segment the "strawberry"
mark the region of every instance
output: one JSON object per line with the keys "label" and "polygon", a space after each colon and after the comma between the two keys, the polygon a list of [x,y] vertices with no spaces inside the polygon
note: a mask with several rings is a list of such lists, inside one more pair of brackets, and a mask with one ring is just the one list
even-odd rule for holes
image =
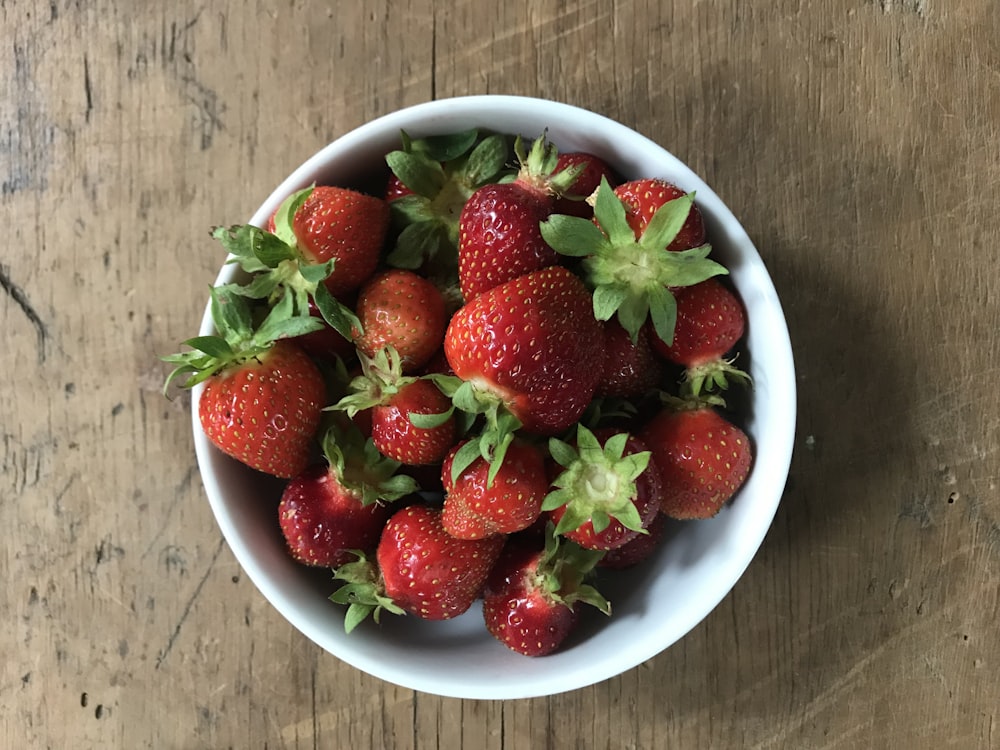
{"label": "strawberry", "polygon": [[709,279],[698,284],[676,290],[677,318],[673,342],[669,345],[654,334],[651,339],[652,346],[662,357],[685,368],[685,387],[688,394],[697,397],[701,392],[727,388],[729,379],[748,381],[749,375],[736,368],[725,357],[743,336],[745,329],[745,313],[738,297],[716,279]]}
{"label": "strawberry", "polygon": [[600,379],[595,392],[597,396],[630,397],[637,397],[656,387],[663,378],[664,368],[661,361],[655,354],[650,341],[652,332],[647,324],[641,328],[635,342],[616,320],[609,320],[604,325],[605,357]]}
{"label": "strawberry", "polygon": [[548,442],[552,458],[565,470],[553,480],[554,491],[548,495],[542,505],[542,510],[551,512],[551,518],[556,524],[556,532],[589,549],[609,550],[620,547],[640,535],[656,516],[661,495],[661,479],[655,463],[650,461],[650,453],[641,440],[625,432],[610,430],[593,433],[581,424],[578,428],[575,447],[554,438]]}
{"label": "strawberry", "polygon": [[628,568],[635,566],[649,558],[663,540],[667,529],[667,515],[658,512],[646,529],[647,534],[640,534],[622,546],[612,550],[607,551],[598,563],[598,567],[616,570]]}
{"label": "strawberry", "polygon": [[[657,211],[666,203],[686,196],[686,192],[673,184],[661,179],[644,178],[619,185],[614,191],[625,208],[627,220],[636,237],[641,236]],[[670,251],[679,251],[698,247],[706,243],[706,235],[703,218],[699,206],[691,204],[689,213],[675,236],[665,247]]]}
{"label": "strawberry", "polygon": [[487,629],[495,638],[512,650],[528,656],[542,656],[553,652],[562,645],[579,620],[578,603],[589,604],[610,615],[610,605],[598,591],[583,581],[601,557],[601,553],[583,549],[569,541],[561,540],[554,534],[550,523],[546,532],[544,548],[514,541],[506,546],[488,578],[483,594],[483,614]]}
{"label": "strawberry", "polygon": [[326,393],[323,376],[313,361],[297,346],[286,339],[317,330],[322,324],[314,318],[293,315],[290,296],[274,307],[256,330],[252,330],[252,313],[246,300],[231,289],[217,288],[211,292],[211,309],[218,335],[197,337],[184,342],[193,350],[163,357],[175,367],[166,380],[165,390],[178,375],[191,373],[183,385],[187,388],[204,381],[205,386],[198,403],[199,420],[206,436],[220,450],[253,468],[278,477],[289,478],[303,470],[309,461],[313,437],[319,425]]}
{"label": "strawberry", "polygon": [[495,536],[479,540],[461,540],[451,536],[443,528],[440,509],[416,503],[398,510],[391,516],[380,537],[374,563],[362,554],[357,561],[342,566],[335,571],[335,578],[347,582],[330,597],[333,601],[350,605],[344,627],[349,631],[371,613],[377,621],[381,611],[386,610],[399,614],[405,612],[427,620],[451,619],[467,611],[478,596],[504,544],[504,536]]}
{"label": "strawberry", "polygon": [[314,263],[324,263],[335,260],[333,272],[323,281],[332,295],[340,295],[357,289],[373,274],[377,266],[389,224],[389,206],[381,199],[344,188],[317,185],[294,213],[291,223],[297,245],[305,259]]}
{"label": "strawberry", "polygon": [[308,316],[311,308],[317,310],[325,321],[348,340],[361,325],[352,310],[336,299],[356,289],[375,271],[388,226],[388,205],[382,200],[343,188],[320,186],[297,191],[286,198],[268,222],[269,232],[250,225],[215,228],[212,234],[250,277],[249,283],[228,285],[246,298],[265,299],[272,306],[285,296],[291,297],[295,315]]}
{"label": "strawberry", "polygon": [[474,129],[448,135],[414,139],[402,131],[402,148],[386,154],[386,161],[392,171],[386,189],[386,199],[390,204],[393,222],[400,231],[386,260],[391,267],[421,270],[427,275],[457,281],[458,220],[464,204],[478,187],[500,179],[508,154],[507,138],[496,134],[483,137]]}
{"label": "strawberry", "polygon": [[375,276],[367,282],[359,293],[357,310],[361,331],[355,331],[355,340],[358,350],[370,357],[390,345],[399,353],[404,371],[409,372],[417,371],[426,364],[442,345],[447,320],[442,295],[433,284],[424,278],[410,271],[391,269]]}
{"label": "strawberry", "polygon": [[469,301],[488,290],[524,274],[557,264],[561,258],[545,241],[540,234],[539,225],[553,210],[554,198],[573,182],[583,165],[556,174],[557,151],[542,135],[535,141],[527,155],[519,137],[514,144],[521,167],[515,179],[510,182],[488,184],[478,189],[466,202],[459,221],[458,270],[460,287],[465,300]]}
{"label": "strawberry", "polygon": [[673,408],[664,408],[639,433],[649,448],[661,475],[663,487],[660,508],[663,513],[676,519],[703,519],[715,516],[740,488],[748,475],[752,459],[752,449],[746,434],[703,400]]}
{"label": "strawberry", "polygon": [[359,428],[369,430],[374,444],[383,455],[405,464],[426,465],[441,463],[454,441],[456,426],[450,399],[441,392],[433,382],[402,374],[400,358],[393,348],[388,347],[371,358],[359,351],[361,374],[351,380],[348,393],[329,409],[344,412],[354,421],[360,417]]}
{"label": "strawberry", "polygon": [[353,560],[352,550],[374,550],[384,526],[392,512],[389,503],[417,490],[417,484],[410,477],[394,474],[400,463],[381,457],[370,442],[355,429],[334,424],[325,434],[323,442],[326,464],[313,464],[288,482],[278,506],[279,522],[290,553],[295,560],[307,565],[333,568]]}
{"label": "strawberry", "polygon": [[582,275],[593,290],[594,316],[600,320],[608,320],[614,315],[632,339],[636,340],[643,325],[650,319],[657,334],[668,344],[672,341],[676,315],[676,303],[671,289],[695,284],[713,276],[728,273],[723,266],[708,258],[711,248],[707,245],[672,252],[667,250],[683,229],[693,207],[693,196],[684,194],[659,206],[652,218],[645,218],[651,209],[643,207],[634,215],[638,233],[630,223],[626,207],[605,178],[594,195],[594,222],[573,216],[553,215],[539,226],[543,237],[559,254],[582,258]]}
{"label": "strawberry", "polygon": [[466,442],[453,447],[442,464],[441,479],[445,493],[442,521],[445,529],[453,536],[464,539],[480,539],[496,534],[514,533],[530,526],[540,517],[542,502],[548,491],[548,483],[543,456],[536,447],[521,441],[515,441],[509,447],[502,465],[491,483],[489,479],[489,464],[480,456],[455,478],[452,474],[454,457]]}
{"label": "strawberry", "polygon": [[[372,439],[382,454],[408,465],[431,465],[440,463],[453,444],[455,435],[455,421],[449,411],[451,407],[450,400],[429,380],[416,380],[403,386],[384,403],[373,407],[371,413]],[[417,418],[422,415],[432,418],[422,422]]]}
{"label": "strawberry", "polygon": [[593,209],[586,200],[599,186],[602,178],[606,178],[611,185],[617,184],[613,171],[605,162],[596,156],[585,152],[560,153],[555,169],[559,172],[575,165],[583,166],[576,179],[566,190],[563,196],[556,198],[554,205],[554,213],[571,215],[589,219],[593,217]]}
{"label": "strawberry", "polygon": [[588,293],[578,278],[563,267],[552,267],[524,275],[490,290],[459,310],[450,321],[445,338],[445,355],[457,378],[470,383],[474,390],[500,401],[522,424],[526,430],[539,434],[556,434],[570,427],[580,416],[592,397],[599,377],[602,358],[602,329],[591,313]]}

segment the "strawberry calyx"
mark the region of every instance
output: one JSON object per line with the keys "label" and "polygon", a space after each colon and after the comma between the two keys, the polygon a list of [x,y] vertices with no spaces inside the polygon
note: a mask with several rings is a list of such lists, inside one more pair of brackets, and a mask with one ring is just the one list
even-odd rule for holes
{"label": "strawberry calyx", "polygon": [[222,371],[262,357],[281,339],[293,338],[322,328],[323,324],[314,317],[294,315],[292,298],[286,297],[279,301],[255,329],[253,322],[253,311],[248,301],[234,289],[227,287],[212,287],[210,291],[210,310],[217,334],[194,337],[183,342],[191,350],[163,356],[162,360],[175,366],[165,379],[164,394],[173,381],[183,375],[189,375],[181,387],[190,388]]}
{"label": "strawberry calyx", "polygon": [[325,321],[347,339],[353,339],[352,330],[362,331],[361,324],[354,312],[331,295],[324,282],[334,271],[335,259],[321,263],[311,260],[300,246],[293,228],[293,220],[296,213],[313,193],[314,185],[293,193],[282,202],[274,216],[274,233],[269,232],[249,224],[215,228],[211,235],[221,243],[230,256],[228,263],[235,263],[252,276],[247,284],[231,283],[224,287],[251,299],[266,299],[271,306],[287,296],[291,299],[294,315],[309,316],[309,301],[313,301]]}
{"label": "strawberry calyx", "polygon": [[611,604],[594,586],[584,583],[604,556],[604,551],[586,549],[572,541],[560,536],[554,524],[548,521],[544,529],[544,549],[539,558],[537,565],[529,575],[528,588],[539,592],[550,602],[572,608],[578,601],[593,606],[606,615],[611,615]]}
{"label": "strawberry calyx", "polygon": [[[407,386],[421,379],[426,379],[436,383],[436,376],[405,376],[402,372],[402,359],[394,347],[387,346],[377,352],[373,358],[358,350],[362,373],[352,379],[348,385],[348,393],[326,410],[344,412],[352,419],[359,413],[373,407],[387,404]],[[431,429],[441,426],[454,415],[455,408],[453,407],[441,413],[429,414],[409,413],[409,419],[414,426],[423,429]]]}
{"label": "strawberry calyx", "polygon": [[479,436],[471,439],[460,448],[453,458],[451,476],[452,482],[457,482],[462,473],[478,458],[483,458],[490,466],[487,478],[487,487],[491,487],[517,431],[522,425],[521,421],[508,410],[501,396],[492,390],[478,387],[472,380],[464,381],[455,376],[433,374],[426,376],[434,382],[442,392],[452,400],[457,415],[461,417],[460,433],[468,431],[479,415],[484,418]]}
{"label": "strawberry calyx", "polygon": [[344,489],[354,494],[364,507],[377,502],[392,502],[420,490],[417,482],[410,476],[396,473],[402,463],[386,457],[377,450],[371,438],[366,438],[350,420],[334,420],[324,433],[321,442],[323,453],[331,469]]}
{"label": "strawberry calyx", "polygon": [[547,140],[547,131],[531,143],[530,150],[526,150],[521,136],[515,137],[514,150],[520,167],[515,179],[518,184],[527,189],[544,195],[560,197],[569,191],[586,166],[582,164],[574,164],[558,171],[558,148]]}
{"label": "strawberry calyx", "polygon": [[350,633],[362,622],[370,616],[376,623],[380,622],[381,612],[387,611],[395,615],[403,615],[407,613],[385,594],[383,581],[377,563],[360,550],[352,550],[358,559],[344,564],[334,570],[334,579],[344,581],[345,584],[332,593],[328,599],[336,603],[347,605],[344,624],[346,633]]}
{"label": "strawberry calyx", "polygon": [[[412,139],[405,131],[401,131],[402,148],[388,153],[385,158],[394,175],[412,193],[390,201],[390,208],[396,225],[402,228],[393,248],[387,257],[387,263],[394,267],[411,270],[423,267],[432,275],[446,275],[447,270],[457,274],[458,223],[462,208],[475,190],[483,185],[501,179],[508,156],[508,145],[504,136],[494,134],[481,138],[478,130],[474,129],[449,135]],[[434,267],[428,270],[424,265],[428,263]]]}
{"label": "strawberry calyx", "polygon": [[667,202],[658,209],[642,234],[637,238],[626,218],[625,207],[603,176],[594,198],[595,222],[573,216],[554,214],[540,225],[542,236],[551,247],[562,255],[581,258],[584,278],[592,289],[595,318],[604,321],[615,315],[634,343],[645,320],[651,319],[656,333],[668,346],[673,340],[678,307],[670,288],[691,286],[713,276],[729,274],[724,266],[708,258],[712,247],[707,244],[684,251],[666,251],[666,247],[682,228],[693,204],[694,194],[688,194]]}
{"label": "strawberry calyx", "polygon": [[556,438],[550,438],[549,448],[552,458],[565,469],[553,481],[554,490],[542,502],[542,511],[551,511],[566,508],[555,529],[558,534],[575,531],[590,520],[595,533],[601,533],[615,519],[628,529],[645,533],[641,517],[633,501],[637,495],[636,479],[648,468],[651,452],[645,451],[624,455],[629,435],[625,432],[619,432],[609,438],[602,447],[596,436],[581,423],[577,431],[576,446],[571,445]]}
{"label": "strawberry calyx", "polygon": [[750,374],[734,366],[735,358],[726,360],[720,358],[689,367],[685,370],[681,384],[682,394],[694,398],[698,398],[704,393],[708,393],[727,390],[732,382],[748,386],[752,386],[752,380]]}

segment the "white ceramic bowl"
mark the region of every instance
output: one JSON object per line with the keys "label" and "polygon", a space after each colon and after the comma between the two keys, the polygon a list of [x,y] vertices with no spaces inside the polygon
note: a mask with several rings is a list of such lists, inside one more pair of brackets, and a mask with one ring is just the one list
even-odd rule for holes
{"label": "white ceramic bowl", "polygon": [[[196,416],[200,388],[194,393],[194,438],[202,479],[215,516],[238,561],[266,599],[303,634],[336,657],[372,675],[404,687],[445,696],[476,699],[509,699],[548,695],[583,687],[622,673],[657,655],[691,630],[726,596],[750,563],[772,522],[787,476],[792,451],[796,401],[792,354],[782,308],[763,262],[735,216],[700,178],[662,147],[625,126],[594,113],[552,101],[506,96],[472,96],[421,104],[386,115],[342,136],[300,166],[269,196],[250,221],[261,227],[289,193],[313,183],[356,185],[384,166],[384,154],[398,146],[400,129],[415,137],[452,132],[475,127],[533,138],[545,130],[561,151],[588,151],[604,159],[627,178],[662,177],[696,194],[716,257],[727,266],[749,314],[746,345],[754,387],[744,425],[756,449],[751,475],[733,502],[712,520],[674,524],[654,558],[634,569],[607,576],[603,588],[615,611],[609,619],[594,611],[559,653],[535,659],[516,654],[495,641],[485,630],[479,605],[457,619],[443,623],[386,615],[380,628],[369,623],[346,636],[343,627],[343,609],[327,600],[335,585],[328,571],[310,570],[293,562],[284,549],[275,509],[282,488],[221,454],[205,439]],[[216,283],[231,281],[236,269],[231,264],[222,269]],[[200,333],[214,330],[207,307]]]}

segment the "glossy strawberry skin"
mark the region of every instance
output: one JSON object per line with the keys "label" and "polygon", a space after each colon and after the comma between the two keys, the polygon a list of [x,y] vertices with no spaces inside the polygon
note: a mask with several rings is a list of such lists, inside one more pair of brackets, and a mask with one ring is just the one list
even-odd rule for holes
{"label": "glossy strawberry skin", "polygon": [[420,618],[430,620],[443,620],[455,617],[467,611],[479,594],[505,540],[501,535],[480,540],[459,540],[448,534],[441,524],[441,510],[424,505],[412,505],[396,512],[389,520],[381,535],[376,554],[385,592],[398,606]]}
{"label": "glossy strawberry skin", "polygon": [[220,450],[257,470],[282,478],[291,478],[303,470],[309,462],[312,440],[319,424],[326,397],[325,383],[319,369],[301,349],[287,340],[282,340],[257,358],[223,371],[208,380],[198,404],[200,422],[207,437]]}
{"label": "glossy strawberry skin", "polygon": [[417,380],[404,386],[384,404],[371,407],[371,436],[380,453],[399,462],[410,465],[430,465],[440,463],[453,444],[455,435],[454,417],[450,417],[444,424],[431,428],[416,427],[409,417],[410,413],[425,415],[441,414],[449,410],[451,403],[434,384],[426,380]]}
{"label": "glossy strawberry skin", "polygon": [[[673,184],[661,179],[644,178],[619,185],[614,191],[626,208],[626,219],[637,237],[641,236],[655,212],[664,204],[686,194],[683,190]],[[699,208],[694,205],[680,231],[666,249],[670,251],[677,251],[702,246],[706,241],[706,234],[703,217]]]}
{"label": "glossy strawberry skin", "polygon": [[547,493],[549,485],[544,458],[538,449],[527,443],[516,441],[509,446],[502,465],[494,478],[492,486],[488,484],[489,465],[480,457],[460,474],[456,481],[452,481],[452,462],[455,454],[467,440],[452,448],[442,465],[441,478],[445,493],[442,521],[445,528],[452,536],[464,539],[479,539],[498,534],[509,534],[528,528],[540,517],[542,501]]}
{"label": "glossy strawberry skin", "polygon": [[506,548],[489,576],[483,595],[483,613],[487,628],[494,637],[516,652],[529,656],[544,656],[556,650],[575,627],[579,619],[577,607],[552,600],[532,582],[536,576],[542,552],[528,546],[513,544]]}
{"label": "glossy strawberry skin", "polygon": [[489,290],[521,275],[557,264],[561,257],[542,238],[539,224],[552,213],[553,198],[542,191],[515,182],[503,184],[489,184],[477,190],[464,205],[459,222],[459,278],[462,295],[468,301]]}
{"label": "glossy strawberry skin", "polygon": [[639,332],[635,343],[617,320],[613,319],[604,324],[605,357],[602,369],[602,375],[595,392],[596,396],[638,397],[659,385],[663,377],[664,369],[662,362],[656,355],[650,342],[652,337],[651,326],[647,324]]}
{"label": "glossy strawberry skin", "polygon": [[[639,536],[641,532],[626,527],[618,520],[611,518],[610,524],[600,532],[595,532],[592,521],[588,521],[575,530],[565,532],[564,536],[587,549],[602,550],[611,550],[621,547]],[[652,522],[659,511],[660,499],[662,495],[662,479],[655,462],[651,460],[649,466],[635,481],[635,495],[632,500],[638,512],[644,529]],[[629,435],[623,455],[627,456],[649,450],[643,441],[635,436]],[[595,435],[603,446],[616,430],[597,430]],[[566,510],[564,506],[550,512],[550,519],[557,525]]]}
{"label": "glossy strawberry skin", "polygon": [[379,274],[367,282],[359,294],[356,311],[364,332],[355,337],[357,348],[371,358],[386,346],[393,346],[401,357],[404,372],[418,372],[441,347],[447,322],[444,300],[440,292],[430,281],[410,271],[394,269]]}
{"label": "glossy strawberry skin", "polygon": [[373,550],[377,544],[382,530],[391,513],[390,505],[379,502],[363,505],[358,495],[344,488],[327,465],[319,464],[309,467],[291,480],[286,486],[279,504],[279,522],[290,553],[294,559],[306,565],[332,568],[355,559],[350,550]]}
{"label": "glossy strawberry skin", "polygon": [[654,334],[651,338],[652,345],[659,355],[670,361],[690,368],[720,359],[735,346],[745,331],[745,314],[739,298],[718,280],[712,278],[695,285],[674,290],[674,294],[677,304],[677,320],[672,344],[668,346],[664,341]]}
{"label": "glossy strawberry skin", "polygon": [[335,269],[325,282],[330,294],[337,296],[354,290],[361,286],[376,270],[389,224],[389,206],[386,201],[348,189],[328,186],[317,186],[295,215],[292,224],[299,246],[308,260],[319,264],[335,258]]}
{"label": "glossy strawberry skin", "polygon": [[675,519],[703,519],[715,516],[740,488],[748,475],[752,461],[752,449],[747,435],[712,408],[704,407],[699,409],[675,411],[666,409],[657,414],[640,433],[660,471],[663,487],[660,506],[661,512]]}
{"label": "glossy strawberry skin", "polygon": [[591,296],[580,280],[565,268],[556,266],[527,274],[488,291],[463,307],[453,317],[445,335],[445,353],[449,364],[456,375],[496,394],[522,423],[526,431],[546,435],[553,435],[570,428],[580,417],[593,397],[603,362],[603,330],[594,317]]}
{"label": "glossy strawberry skin", "polygon": [[609,165],[595,155],[583,152],[568,152],[559,154],[555,171],[559,172],[567,168],[583,164],[583,169],[566,193],[566,197],[557,198],[554,203],[553,213],[570,215],[588,219],[593,217],[593,208],[584,199],[591,195],[601,183],[603,176],[613,188],[618,184],[618,180]]}

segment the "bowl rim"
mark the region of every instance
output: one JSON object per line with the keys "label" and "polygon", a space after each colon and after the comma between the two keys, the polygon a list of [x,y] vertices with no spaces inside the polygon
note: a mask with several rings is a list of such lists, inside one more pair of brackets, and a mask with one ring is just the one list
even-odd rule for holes
{"label": "bowl rim", "polygon": [[[768,502],[760,507],[745,532],[751,541],[730,564],[710,596],[703,598],[676,629],[680,634],[661,643],[650,639],[626,645],[614,661],[606,659],[570,675],[545,678],[533,674],[531,682],[476,680],[449,682],[395,666],[388,661],[366,658],[349,648],[341,648],[304,614],[300,606],[282,591],[237,527],[218,476],[210,468],[218,453],[203,434],[198,417],[198,403],[204,384],[193,389],[191,414],[196,454],[202,480],[214,517],[239,564],[265,599],[296,629],[333,656],[378,678],[406,688],[443,696],[471,699],[516,699],[551,695],[595,684],[623,673],[656,656],[692,630],[730,593],[757,553],[778,509],[791,462],[796,419],[796,395],[793,357],[787,325],[774,285],[754,244],[732,212],[700,177],[661,145],[625,125],[600,114],[570,104],[532,97],[505,95],[475,95],[439,99],[409,106],[373,119],[341,135],[308,158],[276,187],[252,216],[250,223],[262,227],[286,195],[311,184],[325,165],[376,136],[403,130],[420,135],[418,123],[445,121],[460,116],[484,118],[487,112],[518,111],[547,123],[579,122],[607,137],[618,135],[651,151],[677,169],[673,180],[687,190],[697,187],[699,204],[711,205],[712,219],[724,222],[730,245],[738,244],[741,260],[756,272],[755,285],[769,311],[768,339],[774,357],[769,357],[767,372],[776,379],[771,386],[784,395],[786,405],[777,430],[767,435]],[[214,284],[230,282],[238,269],[233,264],[222,266]],[[202,336],[213,331],[210,305],[206,304],[200,329]],[[748,483],[760,472],[761,455],[756,452]],[[433,125],[422,128],[432,133]]]}

